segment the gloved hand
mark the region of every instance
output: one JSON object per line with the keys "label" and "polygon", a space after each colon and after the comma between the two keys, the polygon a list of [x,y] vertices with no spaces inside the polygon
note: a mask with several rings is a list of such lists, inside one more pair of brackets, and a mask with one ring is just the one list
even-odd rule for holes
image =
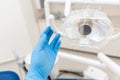
{"label": "gloved hand", "polygon": [[52,40],[50,44],[49,45],[49,41],[53,33],[52,29],[50,28],[52,27],[47,27],[45,31],[44,31],[40,37],[40,38],[32,53],[32,55],[30,67],[27,74],[26,79],[27,80],[46,80],[52,69],[53,68],[57,53],[59,49],[61,42],[59,39],[60,38],[60,34],[56,34],[56,35],[53,40]]}

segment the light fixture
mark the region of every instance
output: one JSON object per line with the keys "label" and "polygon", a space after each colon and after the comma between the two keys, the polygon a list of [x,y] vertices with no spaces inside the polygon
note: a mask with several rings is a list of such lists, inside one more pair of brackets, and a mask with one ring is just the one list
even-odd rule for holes
{"label": "light fixture", "polygon": [[[74,44],[76,45],[78,45],[84,47],[95,48],[99,48],[104,45],[110,40],[113,30],[111,21],[109,19],[105,13],[97,10],[87,9],[83,9],[79,10],[71,11],[69,15],[67,16],[61,29],[57,30],[58,28],[55,26],[52,27],[54,28],[56,32],[60,32],[62,35],[64,37],[68,39],[74,40],[78,42],[77,43],[79,42],[79,44]],[[73,44],[75,43],[71,43]]]}
{"label": "light fixture", "polygon": [[[72,3],[82,3],[85,1],[81,0],[45,0],[45,11],[46,21],[47,25],[51,25],[56,33],[57,32],[61,33],[62,36],[69,39],[74,40],[75,40],[77,44],[74,45],[77,45],[87,47],[92,47],[92,48],[96,47],[99,48],[104,45],[110,40],[118,39],[120,37],[120,33],[118,33],[114,35],[112,35],[113,31],[112,23],[111,22],[105,13],[100,11],[90,9],[86,9],[71,11],[70,13],[70,7]],[[99,52],[98,57],[100,61],[100,62],[96,60],[91,59],[79,56],[77,56],[67,53],[58,51],[58,56],[78,62],[89,65],[101,68],[108,68],[113,72],[120,77],[120,66],[114,62],[108,57],[105,55],[100,53]],[[57,25],[56,27],[54,20],[54,16],[50,14],[49,2],[50,4],[51,2],[56,3],[64,3],[66,2],[65,10],[64,15],[65,13],[65,21],[62,27],[60,28],[59,29]],[[119,5],[119,1],[117,0],[116,1],[112,0],[94,0],[96,1],[91,3],[96,4],[115,4]],[[79,43],[77,42],[78,40],[79,42]]]}

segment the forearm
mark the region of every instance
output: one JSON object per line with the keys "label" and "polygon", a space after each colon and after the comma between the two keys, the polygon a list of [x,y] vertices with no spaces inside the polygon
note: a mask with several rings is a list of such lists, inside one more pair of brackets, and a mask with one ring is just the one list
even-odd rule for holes
{"label": "forearm", "polygon": [[38,76],[34,75],[30,75],[26,77],[26,80],[47,80],[42,78],[41,78]]}
{"label": "forearm", "polygon": [[38,70],[40,69],[34,68],[30,68],[26,76],[26,80],[46,80],[47,79],[44,75],[43,73],[40,73],[42,72]]}
{"label": "forearm", "polygon": [[31,73],[30,74],[28,73],[26,77],[26,80],[47,80],[41,77],[37,74]]}

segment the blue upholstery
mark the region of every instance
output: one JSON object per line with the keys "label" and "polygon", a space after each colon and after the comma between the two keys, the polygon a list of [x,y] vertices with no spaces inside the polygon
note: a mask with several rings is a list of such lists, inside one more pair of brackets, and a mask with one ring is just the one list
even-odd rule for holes
{"label": "blue upholstery", "polygon": [[3,71],[1,72],[0,73],[0,80],[20,80],[18,75],[14,72],[10,71]]}
{"label": "blue upholstery", "polygon": [[93,79],[82,79],[78,78],[80,79],[70,78],[60,78],[58,79],[53,79],[56,80],[95,80]]}

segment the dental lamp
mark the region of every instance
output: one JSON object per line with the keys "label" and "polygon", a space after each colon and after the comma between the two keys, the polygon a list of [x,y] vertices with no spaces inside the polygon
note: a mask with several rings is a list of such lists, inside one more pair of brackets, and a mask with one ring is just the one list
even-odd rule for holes
{"label": "dental lamp", "polygon": [[[82,47],[93,48],[100,48],[107,44],[110,40],[112,40],[116,39],[120,37],[120,33],[116,34],[117,35],[112,35],[113,31],[112,23],[109,19],[107,15],[103,12],[97,10],[89,9],[85,9],[70,11],[71,9],[71,3],[82,3],[85,1],[81,0],[45,0],[45,9],[46,21],[47,25],[51,25],[55,33],[59,33],[64,37],[72,40],[76,40],[78,44],[74,44],[77,45],[78,45]],[[57,54],[61,57],[72,60],[85,64],[101,68],[108,68],[112,71],[117,75],[120,77],[120,66],[118,65],[105,55],[101,53],[98,54],[98,59],[101,61],[95,61],[97,60],[90,59],[83,57],[77,56],[62,52],[60,52]],[[50,2],[57,3],[65,3],[65,11],[64,9],[65,20],[63,24],[63,26],[61,30],[56,28],[58,27],[55,24],[54,15],[51,15],[50,12],[49,3],[52,3]],[[114,1],[111,3],[111,1],[106,2],[108,1],[103,2],[99,0],[96,0],[96,4],[115,4],[115,5],[120,3]],[[87,1],[92,4],[94,3]]]}

